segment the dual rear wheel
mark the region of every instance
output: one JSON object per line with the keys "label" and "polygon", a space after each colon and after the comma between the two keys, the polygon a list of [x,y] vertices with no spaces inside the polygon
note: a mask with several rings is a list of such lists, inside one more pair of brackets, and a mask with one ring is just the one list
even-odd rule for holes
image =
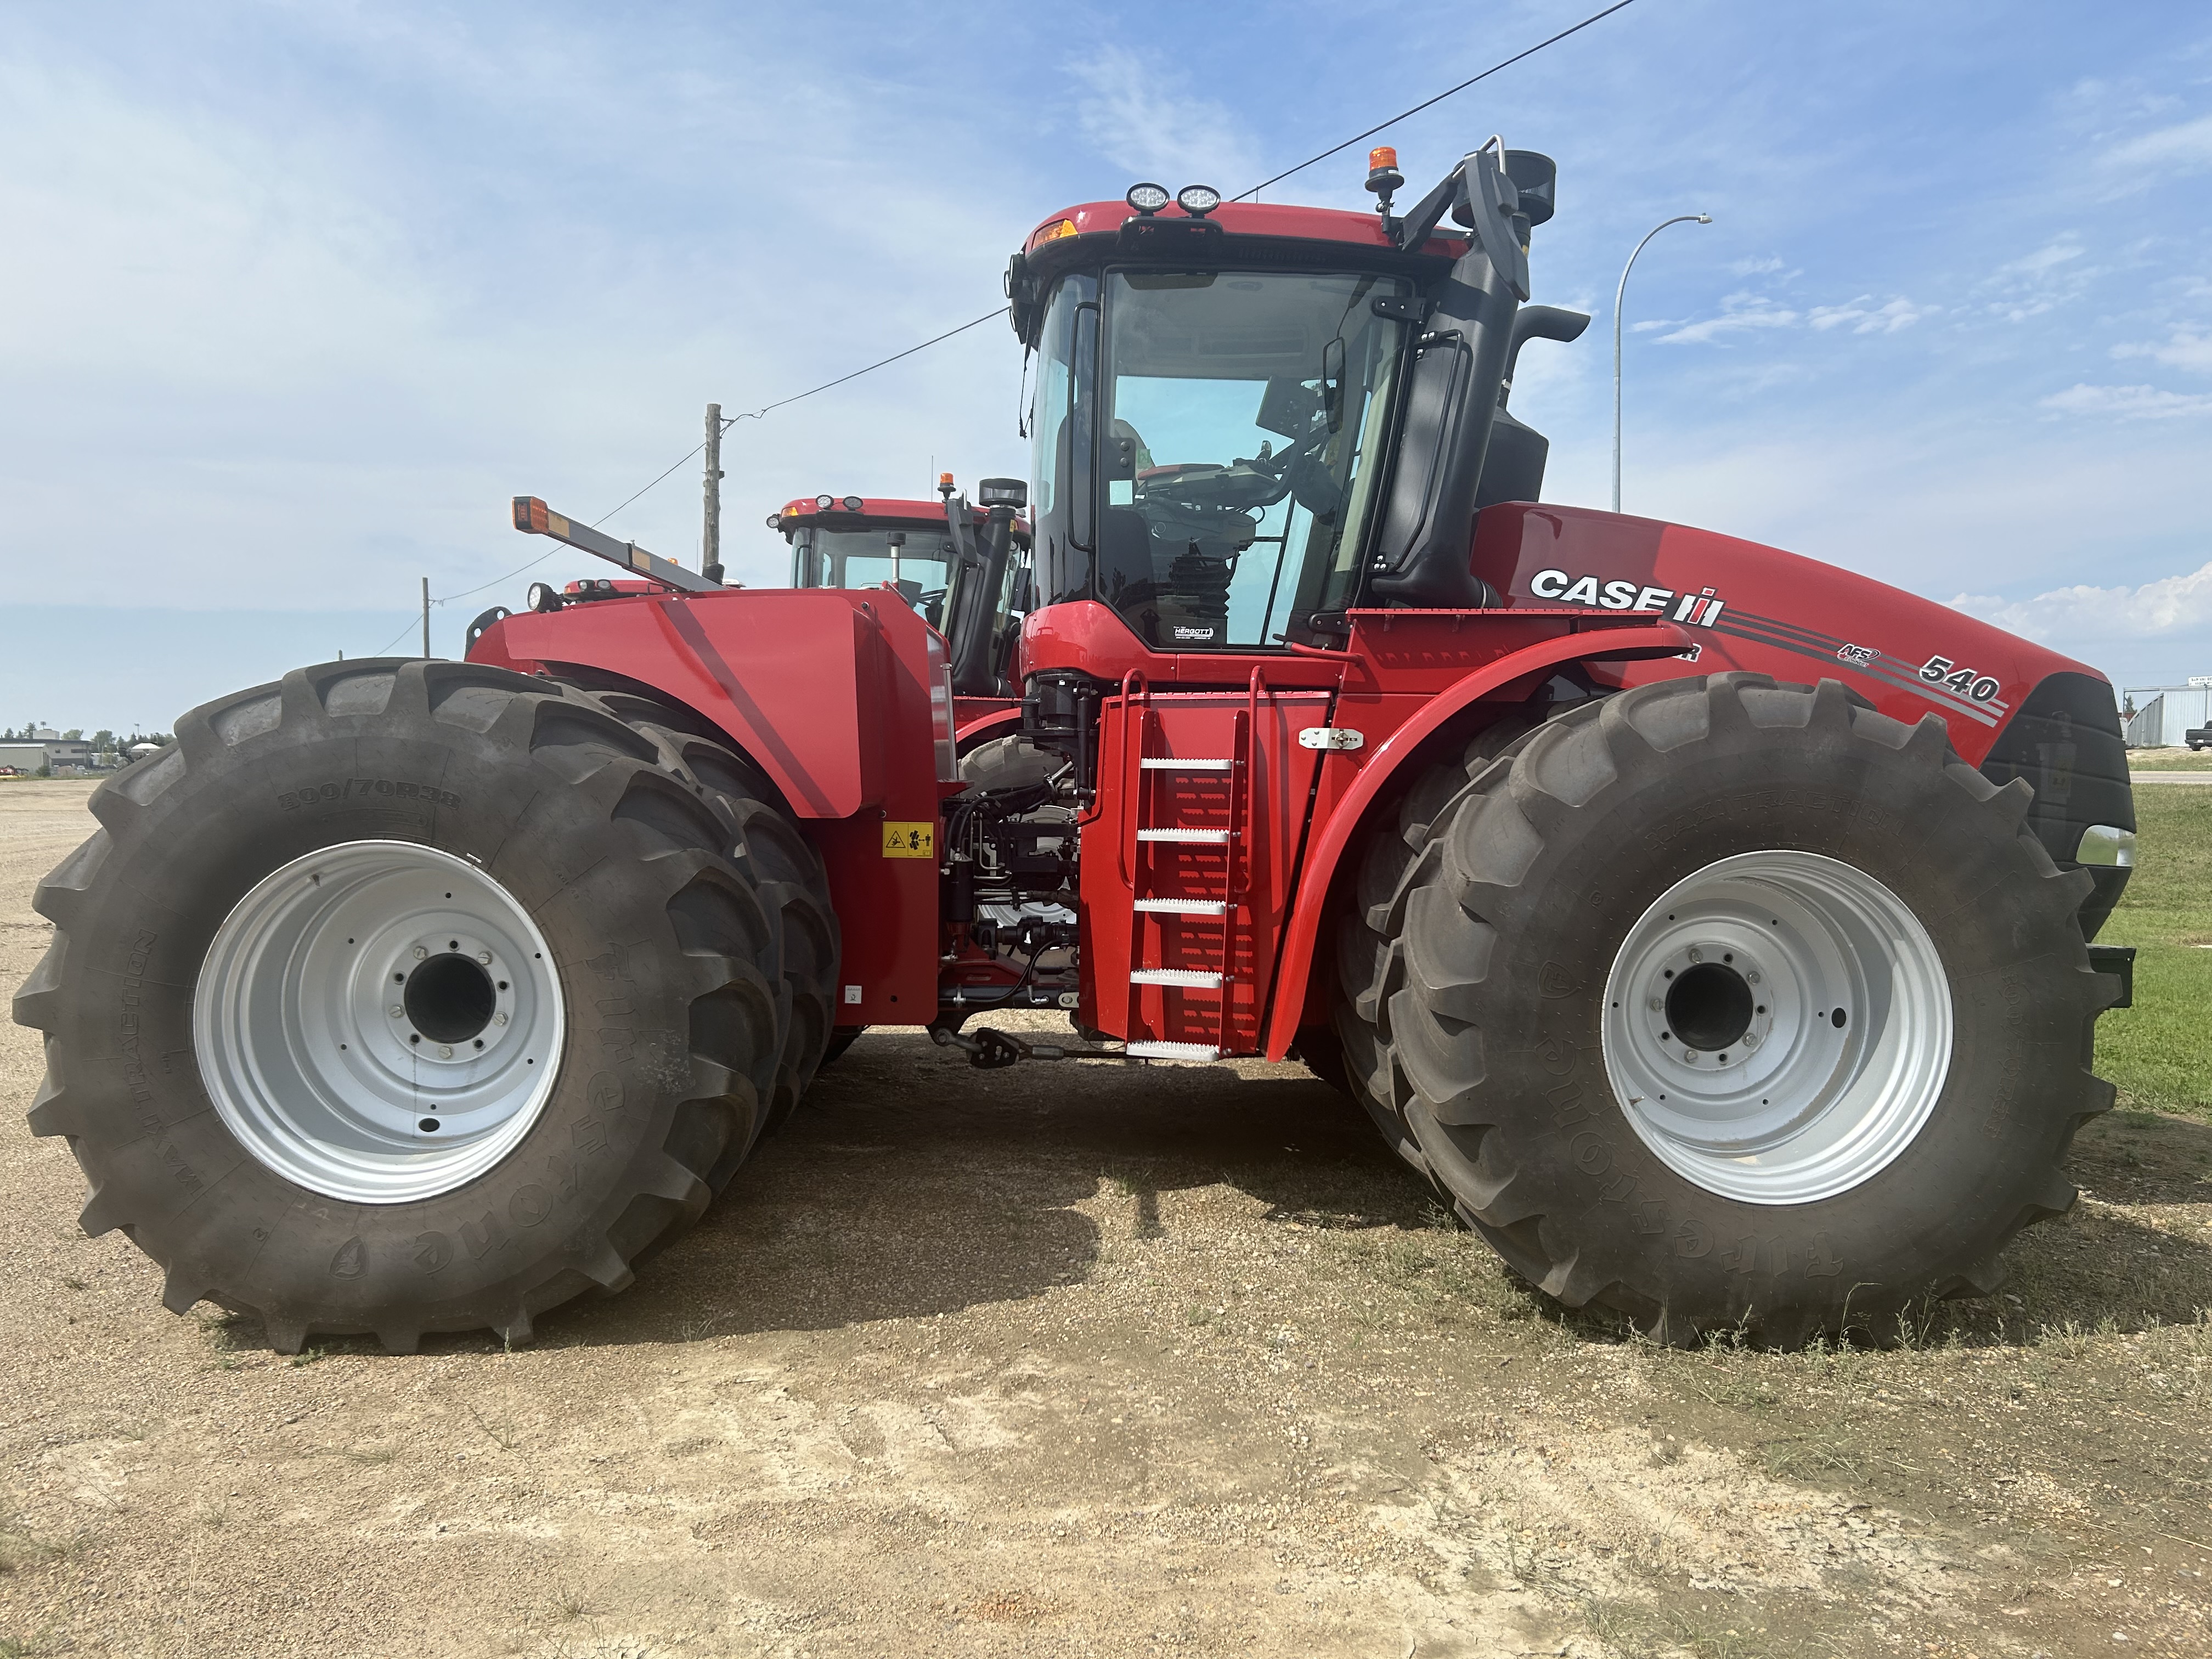
{"label": "dual rear wheel", "polygon": [[102,785],[90,803],[101,828],[40,886],[34,905],[57,926],[53,945],[15,1000],[16,1018],[45,1032],[47,1075],[30,1115],[35,1133],[66,1135],[91,1184],[86,1230],[123,1229],[166,1270],[165,1303],[179,1313],[204,1299],[259,1318],[280,1351],[320,1334],[370,1334],[403,1352],[428,1332],[489,1328],[519,1341],[548,1308],[628,1283],[635,1265],[692,1223],[809,1082],[829,1040],[839,938],[820,863],[763,779],[742,758],[664,708],[467,663],[382,660],[325,665],[201,708],[179,720],[175,745]]}
{"label": "dual rear wheel", "polygon": [[2057,870],[2023,825],[2027,787],[1995,787],[1950,750],[1939,720],[1909,727],[1852,702],[1837,682],[1808,689],[1735,673],[1649,685],[1580,706],[1542,724],[1501,722],[1413,782],[1395,823],[1372,837],[1338,924],[1335,1030],[1349,1083],[1389,1140],[1528,1280],[1570,1306],[1605,1306],[1668,1341],[1731,1326],[1783,1344],[1854,1328],[1887,1336],[1910,1300],[1993,1290],[2001,1249],[2023,1225],[2069,1207],[2075,1194],[2057,1166],[2078,1124],[2109,1106],[2112,1091],[2088,1072],[2090,1028],[2112,992],[2090,968],[2075,914],[2088,878]]}

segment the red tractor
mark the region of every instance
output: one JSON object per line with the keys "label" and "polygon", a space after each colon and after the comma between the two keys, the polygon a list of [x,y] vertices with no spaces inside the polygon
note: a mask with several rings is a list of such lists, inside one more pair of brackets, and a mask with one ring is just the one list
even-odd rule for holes
{"label": "red tractor", "polygon": [[[905,589],[849,585],[804,564],[793,588],[732,590],[519,500],[517,519],[623,563],[623,589],[483,623],[464,661],[385,659],[309,666],[185,715],[173,744],[96,791],[97,833],[39,889],[57,938],[15,1006],[47,1039],[34,1130],[68,1137],[92,1184],[85,1228],[123,1228],[167,1270],[166,1304],[250,1310],[278,1348],[351,1332],[406,1350],[426,1332],[489,1328],[520,1341],[547,1309],[604,1290],[698,1214],[801,1094],[841,1031],[920,1026],[983,1064],[1296,1055],[1363,1106],[1395,1150],[1527,1280],[1569,1306],[1602,1305],[1670,1342],[1729,1325],[1781,1343],[1854,1327],[1884,1334],[1910,1299],[1988,1291],[2010,1237],[2074,1200],[2059,1164],[2075,1128],[2112,1098],[2088,1069],[2095,1017],[2127,994],[2130,957],[2089,944],[2130,873],[2134,822],[2112,687],[2091,670],[1944,607],[1790,554],[1671,524],[1539,503],[1546,442],[1505,407],[1522,346],[1575,337],[1587,319],[1527,303],[1528,237],[1553,211],[1553,162],[1491,144],[1402,214],[1382,167],[1377,214],[1241,204],[1148,185],[1046,218],[1008,270],[1012,325],[1036,358],[1030,483],[994,480],[941,516],[945,595],[933,623]],[[1052,1046],[974,1023],[998,1009],[1065,1008],[1075,1032]]]}
{"label": "red tractor", "polygon": [[[940,502],[892,498],[820,495],[793,500],[768,519],[769,527],[782,533],[793,549],[789,585],[794,588],[894,587],[941,636],[951,629],[945,610],[965,538],[992,534],[995,525],[988,507],[957,501],[952,473],[939,474]],[[955,724],[964,729],[1017,706],[1019,697],[1009,649],[985,665],[994,683],[989,695],[956,694]],[[1009,617],[1026,611],[1030,536],[1026,522],[1014,516],[1006,523],[1011,544],[1000,568],[1005,609]],[[993,480],[994,494],[1004,494],[1006,481]]]}

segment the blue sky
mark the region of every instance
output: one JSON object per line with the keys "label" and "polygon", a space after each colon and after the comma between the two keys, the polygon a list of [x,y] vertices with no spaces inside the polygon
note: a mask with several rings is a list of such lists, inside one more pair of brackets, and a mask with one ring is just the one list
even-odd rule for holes
{"label": "blue sky", "polygon": [[[546,548],[507,527],[507,497],[533,492],[587,520],[628,495],[696,441],[704,403],[757,408],[990,308],[1007,253],[1047,210],[1150,178],[1240,189],[1595,9],[1597,0],[1464,5],[813,7],[13,3],[0,50],[0,723],[165,726],[182,708],[299,663],[375,652],[403,632],[421,575],[442,596],[494,583],[434,612],[434,649],[454,655],[467,618],[531,579],[496,580]],[[1551,498],[1603,506],[1608,484],[1610,301],[1622,258],[1659,218],[1702,209],[1715,223],[1671,228],[1644,254],[1629,292],[1626,506],[1844,563],[2046,639],[2132,685],[2212,671],[2212,16],[2201,5],[1640,0],[1623,13],[1392,131],[1416,188],[1492,132],[1559,159],[1560,213],[1535,247],[1536,298],[1597,314],[1580,344],[1530,349],[1515,407],[1554,440]],[[994,323],[844,388],[732,428],[726,457],[726,557],[744,580],[775,580],[782,551],[761,520],[793,494],[922,492],[935,469],[1018,473],[1018,349]],[[697,475],[687,465],[609,526],[689,562],[697,544]],[[1356,151],[1271,191],[1270,198],[1365,206]],[[587,574],[563,550],[530,574]]]}

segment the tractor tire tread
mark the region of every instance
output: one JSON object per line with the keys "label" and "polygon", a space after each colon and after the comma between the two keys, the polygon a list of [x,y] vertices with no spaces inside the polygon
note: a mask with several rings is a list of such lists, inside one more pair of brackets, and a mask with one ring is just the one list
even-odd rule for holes
{"label": "tractor tire tread", "polygon": [[[466,1305],[386,1306],[366,1314],[271,1297],[253,1289],[256,1251],[181,1222],[176,1200],[118,1154],[143,1134],[114,1063],[78,1050],[84,1032],[66,1006],[78,988],[70,960],[92,895],[115,852],[143,834],[149,813],[168,794],[240,746],[265,737],[357,735],[371,728],[356,716],[445,723],[468,733],[512,735],[558,787],[612,817],[637,807],[666,851],[636,860],[655,878],[669,921],[668,958],[686,963],[696,1029],[709,1003],[769,1006],[772,957],[731,938],[726,952],[685,956],[674,907],[702,883],[732,894],[756,886],[719,846],[702,839],[684,846],[685,815],[664,803],[672,790],[701,797],[708,792],[597,698],[578,689],[481,665],[388,658],[322,664],[207,703],[177,721],[177,741],[102,781],[88,802],[100,829],[38,884],[33,907],[57,925],[46,953],[14,1001],[15,1020],[43,1032],[47,1072],[30,1115],[33,1133],[63,1135],[89,1179],[81,1223],[88,1235],[122,1230],[164,1268],[163,1303],[179,1314],[205,1300],[258,1322],[275,1351],[296,1353],[313,1336],[372,1335],[393,1352],[413,1352],[426,1334],[489,1328],[512,1341],[527,1340],[536,1316],[593,1286],[625,1282],[635,1262],[697,1218],[708,1196],[707,1174],[728,1146],[750,1146],[762,1114],[755,1082],[698,1051],[696,1036],[680,1047],[663,1100],[657,1150],[651,1129],[626,1174],[652,1212],[644,1226],[576,1229],[560,1247]],[[734,1018],[726,1005],[703,1018],[725,1032]],[[328,1203],[296,1188],[297,1206]]]}

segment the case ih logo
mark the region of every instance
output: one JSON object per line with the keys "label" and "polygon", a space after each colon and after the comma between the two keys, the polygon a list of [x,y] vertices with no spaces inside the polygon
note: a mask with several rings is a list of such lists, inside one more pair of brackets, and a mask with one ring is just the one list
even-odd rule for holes
{"label": "case ih logo", "polygon": [[1694,594],[1622,580],[1603,580],[1595,575],[1571,576],[1562,569],[1546,569],[1537,572],[1529,582],[1529,591],[1534,598],[1620,611],[1659,611],[1673,621],[1711,627],[1720,616],[1726,604],[1709,586]]}

